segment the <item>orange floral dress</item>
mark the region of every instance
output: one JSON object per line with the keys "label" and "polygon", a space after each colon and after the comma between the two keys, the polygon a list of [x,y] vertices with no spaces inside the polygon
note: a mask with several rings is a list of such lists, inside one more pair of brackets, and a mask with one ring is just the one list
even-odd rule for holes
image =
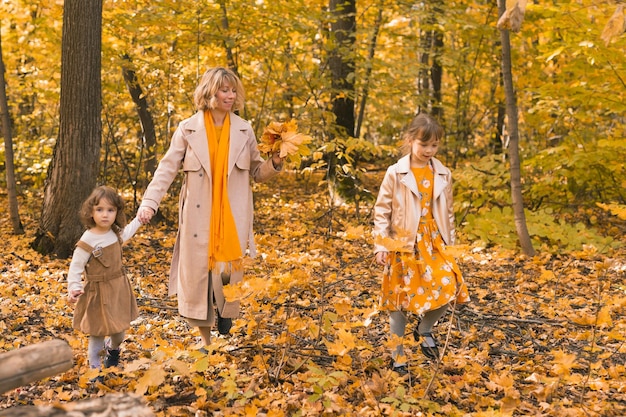
{"label": "orange floral dress", "polygon": [[460,270],[453,256],[446,252],[446,246],[441,236],[432,213],[432,207],[434,174],[428,164],[425,168],[411,168],[416,180],[421,199],[421,215],[417,233],[415,254],[404,252],[389,252],[390,265],[385,268],[383,275],[381,307],[384,310],[403,310],[412,312],[420,315],[443,306],[456,299],[457,303],[462,303],[470,301],[469,295]]}

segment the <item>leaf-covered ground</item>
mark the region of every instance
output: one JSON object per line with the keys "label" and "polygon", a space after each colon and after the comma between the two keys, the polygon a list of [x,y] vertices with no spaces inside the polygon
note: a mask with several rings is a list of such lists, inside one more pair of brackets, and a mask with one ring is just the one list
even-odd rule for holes
{"label": "leaf-covered ground", "polygon": [[[86,363],[87,338],[71,329],[72,310],[65,300],[65,275],[70,260],[48,259],[30,249],[40,205],[38,201],[21,202],[21,216],[28,233],[22,236],[11,235],[5,195],[0,203],[0,333],[0,353],[57,337],[68,341],[75,354],[75,367],[65,373],[0,395],[0,409],[22,405],[75,401],[112,392],[127,392],[141,394],[158,416],[350,416],[408,415],[439,416],[626,416],[626,279],[624,253],[603,257],[590,248],[560,256],[542,255],[530,258],[469,244],[456,250],[474,301],[449,313],[436,328],[436,337],[447,346],[441,364],[426,361],[408,330],[404,341],[410,362],[410,374],[403,378],[390,371],[387,313],[377,311],[380,269],[372,263],[370,229],[371,205],[363,203],[358,217],[350,204],[331,208],[327,193],[315,178],[286,174],[271,183],[256,186],[256,227],[259,256],[248,264],[245,285],[236,290],[245,297],[242,314],[229,337],[216,336],[208,355],[199,353],[199,336],[177,315],[175,299],[167,298],[167,271],[176,228],[165,223],[143,227],[125,250],[127,270],[138,294],[141,316],[130,330],[122,352],[123,369],[112,369],[103,384],[88,383],[95,376]],[[166,218],[174,218],[176,198],[167,198]],[[372,177],[372,188],[381,179]]]}

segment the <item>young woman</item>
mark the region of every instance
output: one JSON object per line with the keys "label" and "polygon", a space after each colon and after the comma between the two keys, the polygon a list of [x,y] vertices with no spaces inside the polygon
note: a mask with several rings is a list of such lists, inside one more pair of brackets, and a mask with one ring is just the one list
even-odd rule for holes
{"label": "young woman", "polygon": [[184,182],[180,193],[178,233],[171,264],[169,293],[178,295],[178,312],[193,326],[198,328],[204,344],[209,346],[216,308],[218,329],[221,334],[228,334],[234,317],[239,315],[239,301],[225,301],[223,286],[241,281],[243,277],[242,260],[244,254],[256,255],[252,231],[253,219],[253,205],[250,178],[260,182],[270,179],[280,171],[283,160],[276,154],[266,161],[261,157],[253,130],[249,123],[232,111],[243,108],[244,94],[242,83],[235,73],[229,69],[218,67],[207,70],[193,94],[198,113],[181,122],[174,134],[168,151],[162,159],[145,193],[137,215],[144,222],[150,221],[181,167],[184,174]]}

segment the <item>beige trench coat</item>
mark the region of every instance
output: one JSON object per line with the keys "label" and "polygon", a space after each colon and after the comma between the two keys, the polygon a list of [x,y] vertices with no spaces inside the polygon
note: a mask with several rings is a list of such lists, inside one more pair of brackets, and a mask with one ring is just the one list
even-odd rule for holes
{"label": "beige trench coat", "polygon": [[[410,252],[414,251],[421,210],[421,203],[418,193],[416,180],[410,168],[410,155],[406,155],[388,169],[382,182],[374,209],[374,237],[392,238],[402,243],[402,251]],[[454,245],[455,237],[455,221],[453,209],[452,175],[450,170],[443,165],[437,158],[431,158],[434,171],[433,202],[432,213],[444,241],[448,245]],[[374,252],[391,251],[378,241],[374,248]]]}
{"label": "beige trench coat", "polygon": [[[212,320],[213,295],[218,302],[224,299],[223,290],[208,280],[208,248],[210,221],[212,205],[212,179],[208,146],[203,114],[200,110],[193,116],[181,122],[173,136],[168,150],[160,162],[142,200],[141,207],[149,207],[155,211],[182,166],[184,179],[179,198],[179,223],[177,237],[173,252],[170,272],[169,295],[178,294],[178,308],[181,315],[192,319],[203,320]],[[242,252],[252,257],[256,254],[253,232],[253,200],[250,177],[259,182],[267,181],[278,173],[270,159],[264,160],[260,155],[254,133],[250,124],[232,112],[230,118],[230,144],[228,166],[228,194]]]}

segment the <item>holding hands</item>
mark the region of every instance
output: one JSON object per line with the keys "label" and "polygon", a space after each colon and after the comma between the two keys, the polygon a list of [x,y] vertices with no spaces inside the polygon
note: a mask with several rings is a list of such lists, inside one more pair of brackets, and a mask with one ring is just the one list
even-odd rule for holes
{"label": "holding hands", "polygon": [[141,224],[148,224],[153,216],[154,216],[155,212],[153,209],[143,206],[145,207],[140,207],[137,212],[137,217]]}

